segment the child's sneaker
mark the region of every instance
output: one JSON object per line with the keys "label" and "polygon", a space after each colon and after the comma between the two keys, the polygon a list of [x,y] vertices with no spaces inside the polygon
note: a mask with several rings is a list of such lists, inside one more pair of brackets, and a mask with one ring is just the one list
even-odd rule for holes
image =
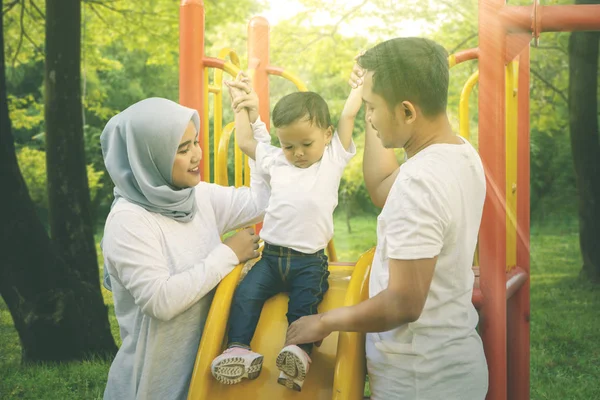
{"label": "child's sneaker", "polygon": [[211,372],[215,379],[221,383],[226,384],[238,384],[243,378],[252,379],[256,379],[260,374],[263,362],[263,356],[245,348],[239,347],[229,347],[222,354],[215,358],[211,364]]}
{"label": "child's sneaker", "polygon": [[281,373],[278,379],[278,383],[296,391],[301,391],[302,387],[310,366],[311,360],[307,353],[299,347],[295,345],[290,345],[283,348],[277,357],[276,364]]}

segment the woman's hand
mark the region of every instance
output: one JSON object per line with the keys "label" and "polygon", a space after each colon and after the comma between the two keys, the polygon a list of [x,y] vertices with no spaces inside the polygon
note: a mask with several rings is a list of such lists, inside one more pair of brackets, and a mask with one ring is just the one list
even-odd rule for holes
{"label": "woman's hand", "polygon": [[258,242],[260,237],[255,233],[253,228],[246,228],[225,239],[224,244],[230,247],[234,252],[238,258],[239,262],[243,263],[253,258],[257,258],[259,254],[258,250],[259,246]]}
{"label": "woman's hand", "polygon": [[259,102],[258,95],[253,91],[250,79],[245,72],[240,71],[235,81],[225,81],[226,85],[229,87],[230,91],[235,90],[235,98],[232,94],[232,107],[237,114],[245,108],[248,112],[250,123],[255,123],[259,116],[258,112]]}

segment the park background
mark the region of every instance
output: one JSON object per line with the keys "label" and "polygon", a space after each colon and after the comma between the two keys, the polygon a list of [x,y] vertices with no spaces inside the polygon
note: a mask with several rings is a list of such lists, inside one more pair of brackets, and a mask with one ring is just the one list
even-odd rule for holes
{"label": "park background", "polygon": [[[596,345],[600,337],[600,291],[593,274],[582,274],[582,257],[579,244],[578,191],[569,121],[569,33],[545,33],[531,54],[531,399],[600,399],[600,352]],[[347,81],[356,53],[388,38],[399,36],[425,36],[440,42],[450,53],[477,46],[477,0],[268,1],[250,0],[206,0],[206,54],[215,57],[224,46],[233,49],[240,57],[242,67],[246,65],[247,25],[251,16],[264,15],[271,26],[271,63],[295,73],[312,90],[326,98],[335,125],[349,91]],[[99,137],[109,118],[136,101],[156,95],[178,101],[179,3],[173,0],[90,0],[63,2],[80,5],[80,54],[83,154],[85,161],[90,200],[89,230],[93,233],[99,278],[102,272],[102,257],[98,246],[112,199],[113,186],[103,165]],[[46,48],[45,31],[47,23],[57,24],[69,18],[70,11],[49,13],[52,0],[4,0],[2,6],[6,91],[16,158],[35,209],[35,217],[52,236],[52,218],[58,218],[48,199],[48,171],[54,166],[46,162],[45,73]],[[100,355],[80,361],[61,362],[32,362],[26,357],[8,306],[0,299],[0,399],[101,399],[111,358]],[[372,205],[362,181],[362,151],[364,124],[361,112],[353,136],[359,152],[346,169],[340,189],[340,202],[335,214],[335,244],[339,260],[355,261],[362,252],[375,245],[377,208]],[[458,100],[465,81],[477,68],[476,61],[459,65],[451,70],[449,109],[452,124],[458,132]],[[293,84],[278,77],[271,77],[271,109],[280,97],[295,90]],[[101,288],[113,340],[119,346],[120,340],[110,293]],[[477,146],[477,87],[470,99],[470,124],[473,144]],[[225,95],[223,122],[233,121],[233,115]],[[561,0],[546,0],[544,4],[571,4]],[[530,4],[521,0],[510,4]],[[597,120],[594,134],[598,136]]]}

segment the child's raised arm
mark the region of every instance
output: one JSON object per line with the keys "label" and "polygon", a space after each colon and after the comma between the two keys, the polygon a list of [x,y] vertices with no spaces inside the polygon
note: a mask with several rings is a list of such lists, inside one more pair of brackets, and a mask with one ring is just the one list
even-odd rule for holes
{"label": "child's raised arm", "polygon": [[255,161],[257,142],[254,137],[252,128],[250,123],[255,122],[258,116],[258,98],[249,84],[249,80],[245,79],[245,74],[240,73],[234,82],[226,82],[232,99],[232,105],[235,115],[235,132],[237,143],[241,150],[249,157]]}
{"label": "child's raised arm", "polygon": [[351,144],[355,118],[359,111],[362,105],[362,80],[364,72],[361,68],[355,65],[349,82],[352,88],[344,106],[343,110],[341,114],[338,126],[338,134],[341,142],[345,149],[348,150]]}

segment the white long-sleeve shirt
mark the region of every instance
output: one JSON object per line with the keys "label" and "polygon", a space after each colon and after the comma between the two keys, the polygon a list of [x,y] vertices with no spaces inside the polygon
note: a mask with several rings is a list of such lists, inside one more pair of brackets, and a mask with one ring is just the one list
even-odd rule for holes
{"label": "white long-sleeve shirt", "polygon": [[230,230],[256,222],[262,218],[269,196],[269,186],[252,174],[251,188],[224,187],[201,182],[196,188],[196,214],[191,222],[183,223],[146,210],[123,199],[115,204],[106,221],[103,243],[103,252],[113,291],[115,313],[119,324],[122,344],[111,366],[104,395],[105,399],[125,400],[134,399],[186,399],[194,362],[215,286],[239,263],[234,251],[220,241],[221,235]]}

